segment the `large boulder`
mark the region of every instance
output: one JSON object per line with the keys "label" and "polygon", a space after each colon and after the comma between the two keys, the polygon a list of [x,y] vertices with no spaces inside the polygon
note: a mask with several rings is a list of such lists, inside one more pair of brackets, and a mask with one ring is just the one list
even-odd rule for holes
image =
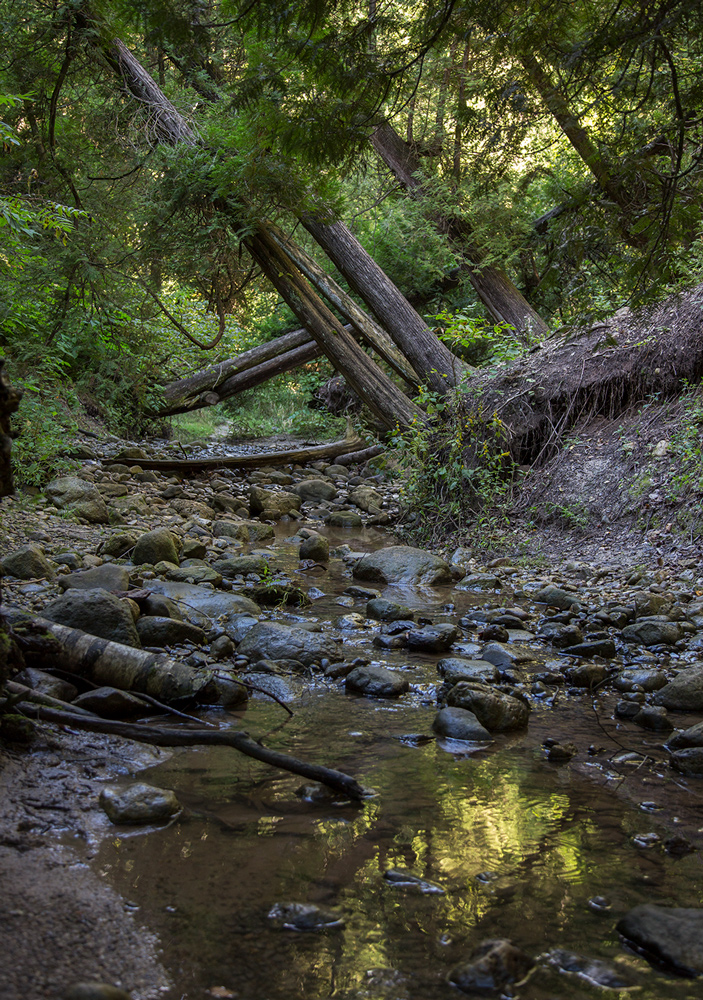
{"label": "large boulder", "polygon": [[179,540],[169,529],[161,527],[148,532],[140,536],[137,541],[132,554],[132,560],[135,565],[148,564],[155,565],[160,562],[164,561],[175,564],[179,564]]}
{"label": "large boulder", "polygon": [[685,668],[667,684],[654,694],[652,699],[654,704],[663,706],[668,709],[687,711],[703,711],[703,662]]}
{"label": "large boulder", "polygon": [[621,632],[623,640],[648,647],[662,644],[673,645],[681,636],[681,629],[677,623],[662,617],[660,618],[641,618],[634,623],[626,626]]}
{"label": "large boulder", "polygon": [[295,659],[308,666],[314,663],[320,663],[322,659],[337,661],[343,658],[342,649],[335,642],[319,633],[310,632],[304,629],[273,622],[261,622],[248,630],[238,647],[237,654],[247,656],[252,663],[264,659]]}
{"label": "large boulder", "polygon": [[703,908],[674,908],[645,904],[633,908],[617,924],[617,931],[647,957],[683,975],[693,977],[703,974]]}
{"label": "large boulder", "polygon": [[0,562],[0,566],[2,570],[2,575],[7,575],[26,580],[32,579],[53,577],[53,571],[41,547],[32,544],[28,544],[6,555]]}
{"label": "large boulder", "polygon": [[135,625],[132,613],[127,603],[105,590],[99,589],[88,590],[70,589],[47,605],[43,612],[44,617],[59,624],[80,630],[101,638],[141,649],[141,643]]}
{"label": "large boulder", "polygon": [[382,667],[372,666],[360,666],[355,668],[347,675],[345,683],[347,690],[370,697],[383,697],[388,698],[397,697],[409,690],[409,682],[402,674]]}
{"label": "large boulder", "polygon": [[380,513],[383,501],[383,497],[377,490],[372,487],[363,485],[359,485],[349,492],[349,499],[351,503],[368,513],[375,515]]}
{"label": "large boulder", "polygon": [[450,707],[458,707],[473,712],[481,724],[491,732],[501,732],[521,729],[527,727],[530,710],[528,706],[519,699],[505,693],[496,691],[482,684],[472,681],[462,681],[453,687],[447,697],[447,702]]}
{"label": "large boulder", "polygon": [[75,572],[59,578],[59,585],[62,590],[74,589],[79,590],[91,590],[100,589],[108,591],[127,591],[129,587],[129,572],[125,567],[114,564],[108,563],[87,570]]}
{"label": "large boulder", "polygon": [[108,524],[110,519],[108,509],[96,486],[76,476],[67,476],[52,480],[44,489],[46,496],[60,509],[68,509],[91,523]]}
{"label": "large boulder", "polygon": [[450,583],[452,579],[452,569],[444,560],[429,552],[415,547],[401,545],[389,546],[363,556],[354,566],[354,576],[359,579],[375,581],[387,584],[430,585]]}

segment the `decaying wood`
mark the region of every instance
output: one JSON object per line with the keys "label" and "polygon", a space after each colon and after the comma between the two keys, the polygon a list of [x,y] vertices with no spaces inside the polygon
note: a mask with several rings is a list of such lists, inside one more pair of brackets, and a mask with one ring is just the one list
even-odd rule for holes
{"label": "decaying wood", "polygon": [[43,720],[90,731],[114,735],[151,745],[171,747],[192,746],[227,746],[271,766],[317,781],[355,801],[362,801],[369,793],[352,777],[342,772],[321,765],[311,764],[285,754],[263,747],[244,732],[232,730],[202,730],[182,729],[172,730],[102,719],[71,712],[67,712],[22,701],[18,707],[26,714]]}
{"label": "decaying wood", "polygon": [[39,667],[44,659],[51,665],[101,685],[111,686],[126,691],[142,692],[165,703],[186,699],[208,702],[215,700],[214,690],[216,682],[211,671],[195,669],[164,654],[153,653],[96,637],[42,618],[33,618],[13,609],[10,618],[14,634],[29,664]]}
{"label": "decaying wood", "polygon": [[[333,458],[357,451],[364,443],[363,439],[355,435],[335,442],[284,451],[262,453],[240,456],[189,460],[165,459],[139,459],[139,466],[146,470],[179,473],[185,475],[206,471],[213,471],[223,468],[251,469],[263,466],[273,466],[316,461],[320,459]],[[105,465],[115,464],[116,460],[104,460]]]}

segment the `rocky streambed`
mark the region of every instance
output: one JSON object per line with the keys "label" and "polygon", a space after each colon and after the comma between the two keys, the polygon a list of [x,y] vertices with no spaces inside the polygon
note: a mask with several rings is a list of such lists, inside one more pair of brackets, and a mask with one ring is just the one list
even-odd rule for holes
{"label": "rocky streambed", "polygon": [[[703,973],[701,938],[700,797],[703,790],[703,576],[696,561],[647,566],[625,551],[606,561],[529,565],[506,554],[482,566],[468,549],[432,553],[397,544],[384,529],[397,511],[397,491],[375,471],[317,463],[314,468],[262,469],[245,477],[229,472],[183,480],[143,470],[146,453],[131,449],[116,466],[87,457],[75,475],[52,482],[40,497],[10,500],[3,511],[5,604],[59,624],[170,659],[193,681],[192,698],[175,703],[204,722],[242,728],[268,746],[351,773],[376,794],[358,806],[221,748],[146,754],[125,741],[68,734],[43,724],[33,746],[12,750],[3,772],[16,799],[3,813],[1,860],[10,877],[20,858],[60,845],[84,872],[98,872],[127,905],[118,971],[101,952],[62,962],[60,977],[38,973],[32,996],[51,996],[78,979],[116,983],[138,997],[445,996],[450,988],[532,998],[583,997],[635,987],[650,1000],[696,996],[695,977]],[[17,678],[35,690],[99,715],[186,727],[196,723],[156,714],[138,677],[117,688],[100,676],[68,677],[45,662]],[[139,926],[162,941],[163,955],[135,955],[146,940]]]}

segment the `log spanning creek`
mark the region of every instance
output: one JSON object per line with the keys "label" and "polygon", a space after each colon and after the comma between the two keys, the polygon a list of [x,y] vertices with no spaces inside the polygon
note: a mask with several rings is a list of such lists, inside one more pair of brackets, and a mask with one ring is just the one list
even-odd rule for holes
{"label": "log spanning creek", "polygon": [[[139,779],[175,791],[184,812],[165,827],[113,827],[95,859],[101,873],[135,909],[136,920],[160,938],[164,965],[174,983],[168,998],[234,997],[238,1000],[310,1000],[314,998],[436,1000],[461,993],[546,1000],[635,995],[645,1000],[690,1000],[701,995],[701,981],[645,961],[615,928],[638,905],[697,909],[702,903],[700,780],[670,769],[663,736],[613,714],[619,694],[606,685],[593,694],[576,685],[547,683],[560,654],[534,636],[545,613],[522,591],[474,592],[449,586],[417,588],[377,585],[383,597],[410,607],[417,623],[460,623],[460,639],[448,654],[375,646],[372,639],[393,630],[365,617],[366,598],[343,593],[354,583],[348,562],[332,557],[327,568],[307,575],[314,599],[311,607],[268,609],[265,619],[328,630],[356,655],[400,673],[410,688],[396,698],[368,697],[346,690],[344,678],[325,678],[319,669],[268,675],[274,690],[295,714],[257,693],[232,719],[266,746],[349,773],[374,793],[360,805],[324,794],[294,775],[282,773],[225,748],[177,749],[167,761],[139,774]],[[476,636],[496,607],[528,610],[523,630],[510,629],[504,647],[533,655],[501,675],[524,685],[531,709],[527,728],[492,735],[492,742],[471,743],[435,735],[439,660],[449,655],[477,658],[485,644]],[[288,578],[300,580],[293,524],[279,524],[272,550]],[[346,541],[367,552],[388,543],[388,536],[369,528],[328,533],[332,547]],[[223,711],[205,710],[202,717],[222,725]],[[697,718],[678,714],[676,727],[690,726]],[[259,683],[267,677],[251,665]],[[554,745],[571,750],[550,755]]]}

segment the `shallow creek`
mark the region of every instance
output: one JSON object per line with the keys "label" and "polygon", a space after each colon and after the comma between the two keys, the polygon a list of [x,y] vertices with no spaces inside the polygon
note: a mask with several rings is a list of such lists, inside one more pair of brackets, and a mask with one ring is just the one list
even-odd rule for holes
{"label": "shallow creek", "polygon": [[[298,1000],[303,998],[437,998],[462,995],[446,983],[447,972],[485,939],[506,937],[535,957],[559,947],[611,963],[625,971],[642,1000],[687,1000],[701,997],[701,984],[662,973],[624,949],[614,928],[619,917],[638,903],[699,907],[703,902],[703,870],[698,852],[675,858],[662,846],[673,831],[695,836],[702,824],[696,785],[671,773],[655,735],[614,720],[607,697],[594,709],[588,694],[535,702],[527,732],[498,737],[490,747],[467,753],[467,745],[432,738],[438,656],[373,650],[370,630],[344,633],[350,647],[407,673],[412,691],[395,702],[347,696],[342,683],[315,681],[292,705],[294,716],[258,697],[241,714],[241,725],[268,746],[349,772],[377,793],[362,806],[305,800],[295,793],[304,782],[224,749],[184,750],[138,777],[175,790],[187,811],[167,828],[112,833],[95,859],[102,873],[138,911],[137,920],[161,937],[164,963],[175,984],[168,1000],[234,996],[241,1000]],[[491,597],[439,588],[421,592],[387,588],[382,595],[419,609],[434,621],[456,620],[473,607],[519,603],[508,594]],[[530,1000],[562,1000],[620,994],[551,968],[545,960],[513,995]],[[308,611],[271,614],[292,624],[297,617],[325,622],[349,611],[363,612],[363,600],[346,609],[335,602],[351,580],[337,559],[328,571],[297,575],[325,593]],[[325,933],[300,933],[276,928],[267,916],[275,902],[316,903],[340,911],[345,926]],[[406,869],[445,888],[442,896],[392,886],[382,876],[390,868]],[[548,737],[573,741],[579,752],[568,764],[549,763],[541,742]],[[330,537],[368,550],[389,541],[387,536],[368,530]],[[615,759],[624,749],[650,749],[661,765]],[[294,568],[282,535],[276,547],[277,563]],[[638,846],[637,836],[659,833],[652,846]]]}

